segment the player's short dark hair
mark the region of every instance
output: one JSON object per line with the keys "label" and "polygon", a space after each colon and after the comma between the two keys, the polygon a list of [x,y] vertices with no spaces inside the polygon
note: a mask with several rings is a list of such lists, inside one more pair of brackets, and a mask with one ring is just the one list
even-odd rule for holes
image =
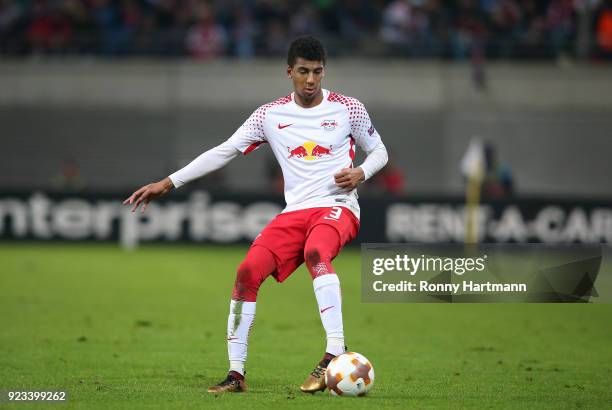
{"label": "player's short dark hair", "polygon": [[322,43],[316,38],[310,35],[304,35],[295,39],[290,45],[287,57],[287,62],[288,66],[292,67],[295,65],[297,58],[302,58],[309,61],[317,61],[325,65],[326,59],[326,52]]}

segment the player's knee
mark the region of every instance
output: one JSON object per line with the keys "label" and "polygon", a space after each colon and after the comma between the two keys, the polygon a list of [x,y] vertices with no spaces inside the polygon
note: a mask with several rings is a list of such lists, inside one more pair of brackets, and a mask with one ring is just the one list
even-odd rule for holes
{"label": "player's knee", "polygon": [[309,266],[313,266],[321,262],[321,253],[320,249],[316,246],[307,246],[304,250],[304,259],[307,265]]}
{"label": "player's knee", "polygon": [[234,300],[252,301],[256,301],[258,291],[261,284],[260,275],[257,275],[257,265],[248,260],[244,260],[237,270],[237,275],[232,297]]}
{"label": "player's knee", "polygon": [[324,274],[334,274],[333,270],[331,266],[331,259],[329,255],[323,250],[319,247],[315,246],[307,246],[304,251],[304,258],[308,269],[313,279]]}

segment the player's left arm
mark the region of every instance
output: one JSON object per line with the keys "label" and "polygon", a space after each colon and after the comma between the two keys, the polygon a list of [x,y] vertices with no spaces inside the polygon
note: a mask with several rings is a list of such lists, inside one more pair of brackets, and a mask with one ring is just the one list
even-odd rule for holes
{"label": "player's left arm", "polygon": [[381,140],[373,149],[368,152],[366,151],[367,156],[363,163],[359,167],[353,168],[345,168],[335,175],[335,181],[337,186],[344,189],[351,190],[355,189],[359,183],[361,183],[369,179],[385,166],[388,160],[388,154],[386,148]]}
{"label": "player's left arm", "polygon": [[354,104],[349,106],[349,118],[351,118],[351,135],[355,140],[358,146],[366,152],[367,156],[363,163],[359,167],[353,168],[344,168],[334,176],[335,180],[337,186],[348,191],[355,189],[359,183],[363,182],[370,178],[386,165],[388,158],[387,150],[382,141],[380,136],[371,122],[369,115],[361,102],[354,100]]}

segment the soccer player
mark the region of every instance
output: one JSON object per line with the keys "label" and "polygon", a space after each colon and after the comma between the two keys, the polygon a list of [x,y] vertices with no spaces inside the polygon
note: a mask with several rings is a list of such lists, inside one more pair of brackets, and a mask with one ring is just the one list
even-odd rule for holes
{"label": "soccer player", "polygon": [[[355,238],[359,227],[359,210],[356,187],[383,167],[388,159],[387,152],[362,103],[355,99],[323,89],[320,83],[325,74],[326,53],[320,41],[311,36],[301,36],[291,43],[287,59],[287,75],[292,81],[294,90],[290,95],[259,107],[227,141],[203,153],[188,165],[162,180],[142,187],[125,200],[123,204],[131,204],[133,212],[142,204],[142,213],[151,200],[221,167],[240,154],[247,155],[264,143],[268,143],[281,167],[284,175],[286,208],[268,224],[253,242],[245,258],[239,267],[230,302],[227,332],[229,371],[226,379],[207,390],[211,392],[246,392],[245,369],[249,333],[255,317],[257,295],[261,284],[269,275],[283,283],[304,261],[311,276],[320,316],[328,340],[324,356],[301,386],[301,391],[312,393],[325,390],[324,374],[329,362],[346,350],[343,329],[340,282],[331,262],[346,243]],[[353,167],[356,144],[368,154],[365,160],[359,167]]]}

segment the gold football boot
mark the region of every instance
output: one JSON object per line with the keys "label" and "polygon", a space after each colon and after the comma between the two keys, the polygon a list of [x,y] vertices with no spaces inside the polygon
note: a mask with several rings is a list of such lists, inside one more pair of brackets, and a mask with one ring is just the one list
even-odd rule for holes
{"label": "gold football boot", "polygon": [[300,387],[300,390],[305,393],[314,393],[318,391],[323,391],[326,389],[325,378],[325,373],[328,367],[323,367],[319,364],[308,376],[305,380]]}
{"label": "gold football boot", "polygon": [[325,374],[328,366],[332,359],[337,357],[329,353],[325,353],[324,357],[322,359],[315,368],[309,375],[300,387],[300,391],[307,393],[314,393],[318,391],[324,391],[327,387],[325,383]]}
{"label": "gold football boot", "polygon": [[225,380],[216,385],[212,386],[207,389],[208,393],[222,393],[226,392],[231,393],[241,393],[247,391],[247,386],[244,378],[237,377],[238,374],[234,375],[235,372],[230,372]]}

